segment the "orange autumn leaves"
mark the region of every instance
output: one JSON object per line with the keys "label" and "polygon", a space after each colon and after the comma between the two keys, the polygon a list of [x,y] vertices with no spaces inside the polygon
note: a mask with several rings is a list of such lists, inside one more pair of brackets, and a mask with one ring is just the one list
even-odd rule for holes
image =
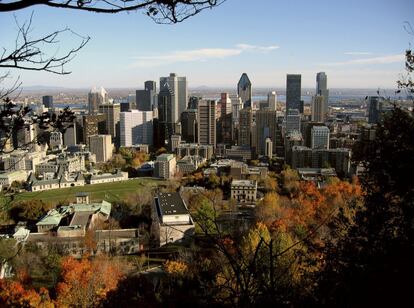
{"label": "orange autumn leaves", "polygon": [[25,285],[20,281],[0,280],[0,306],[37,307],[70,307],[75,306],[86,307],[95,306],[105,299],[108,292],[116,289],[119,281],[124,277],[122,268],[118,263],[106,258],[99,258],[91,260],[84,258],[77,260],[72,257],[66,257],[62,259],[60,281],[55,288],[56,294],[56,299],[50,299],[48,290],[42,288],[38,291]]}

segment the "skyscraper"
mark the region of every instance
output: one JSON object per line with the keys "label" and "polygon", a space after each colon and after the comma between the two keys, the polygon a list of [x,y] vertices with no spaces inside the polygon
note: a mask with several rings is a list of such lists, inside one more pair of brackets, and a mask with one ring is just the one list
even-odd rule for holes
{"label": "skyscraper", "polygon": [[130,112],[120,112],[120,142],[121,146],[130,146],[140,144],[145,144],[152,145],[153,141],[153,118],[152,111],[131,110]]}
{"label": "skyscraper", "polygon": [[238,123],[239,119],[239,113],[242,108],[243,110],[243,104],[241,98],[237,95],[232,95],[228,96],[230,97],[232,109],[232,117],[233,123],[236,125]]}
{"label": "skyscraper", "polygon": [[97,88],[95,87],[89,92],[88,97],[88,111],[90,115],[93,115],[98,113],[98,106],[107,102],[108,97],[107,93],[103,87]]}
{"label": "skyscraper", "polygon": [[243,108],[250,107],[251,107],[252,101],[252,85],[246,73],[243,73],[238,83],[237,90],[238,90],[238,94],[241,99],[243,104]]}
{"label": "skyscraper", "polygon": [[368,118],[368,123],[373,124],[375,124],[379,122],[381,118],[382,107],[382,103],[379,96],[370,96],[369,95],[367,104]]}
{"label": "skyscraper", "polygon": [[171,108],[172,116],[172,122],[177,123],[181,114],[187,107],[188,93],[187,82],[186,77],[179,77],[174,73],[170,73],[170,77],[160,77],[160,92],[166,88],[167,88],[173,93],[172,98],[172,104]]}
{"label": "skyscraper", "polygon": [[181,131],[182,139],[187,142],[190,143],[195,143],[197,139],[197,110],[195,109],[186,109],[181,115]]}
{"label": "skyscraper", "polygon": [[158,140],[157,144],[164,146],[165,142],[170,139],[170,136],[175,133],[175,127],[174,116],[176,116],[177,106],[175,98],[175,94],[169,86],[168,82],[163,83],[165,84],[161,84],[161,88],[158,97],[158,112],[157,131],[155,134]]}
{"label": "skyscraper", "polygon": [[294,131],[300,132],[301,131],[300,128],[301,119],[300,115],[299,110],[295,109],[289,109],[286,114],[286,130],[285,135],[287,135]]}
{"label": "skyscraper", "polygon": [[274,91],[270,92],[269,92],[267,96],[267,100],[268,108],[271,110],[277,110],[277,93]]}
{"label": "skyscraper", "polygon": [[256,110],[256,129],[257,139],[256,150],[258,154],[263,155],[265,154],[265,143],[267,138],[270,138],[273,142],[276,140],[277,122],[277,110]]}
{"label": "skyscraper", "polygon": [[116,131],[117,133],[117,125],[119,125],[120,117],[120,104],[118,103],[106,103],[104,104],[99,105],[99,113],[100,113],[105,115],[106,129],[107,133],[111,135],[114,140],[117,136]]}
{"label": "skyscraper", "polygon": [[324,126],[313,126],[311,130],[311,145],[312,149],[329,149],[329,138],[330,132],[328,127]]}
{"label": "skyscraper", "polygon": [[292,109],[300,110],[301,92],[301,75],[299,74],[287,74],[286,95],[286,114],[288,114],[288,111]]}
{"label": "skyscraper", "polygon": [[314,96],[313,95],[311,106],[311,115],[312,121],[319,122],[325,122],[325,112],[326,108],[325,107],[326,103],[325,101],[325,97],[319,94]]}
{"label": "skyscraper", "polygon": [[154,81],[146,81],[144,84],[145,87],[144,90],[137,90],[136,93],[136,108],[141,111],[151,111],[156,104],[156,82]]}
{"label": "skyscraper", "polygon": [[95,115],[85,115],[83,118],[83,133],[84,137],[83,139],[86,144],[89,144],[89,137],[93,135],[103,134],[107,134],[106,123],[106,118],[104,114],[97,114]]}
{"label": "skyscraper", "polygon": [[216,102],[213,100],[201,100],[198,104],[198,143],[204,145],[211,145],[216,146]]}
{"label": "skyscraper", "polygon": [[239,125],[238,144],[240,146],[251,146],[251,141],[252,119],[252,111],[250,107],[248,107],[241,110],[240,109],[239,116],[240,116],[239,121]]}
{"label": "skyscraper", "polygon": [[228,93],[221,93],[221,97],[220,101],[221,107],[221,115],[219,116],[223,117],[228,114],[232,113],[232,102]]}
{"label": "skyscraper", "polygon": [[325,115],[328,111],[329,95],[329,91],[327,88],[327,74],[326,76],[325,72],[318,72],[316,76],[316,94],[324,97],[324,108],[323,112]]}
{"label": "skyscraper", "polygon": [[48,96],[43,96],[42,99],[43,106],[47,108],[52,109],[54,107],[53,104],[53,96],[47,95]]}

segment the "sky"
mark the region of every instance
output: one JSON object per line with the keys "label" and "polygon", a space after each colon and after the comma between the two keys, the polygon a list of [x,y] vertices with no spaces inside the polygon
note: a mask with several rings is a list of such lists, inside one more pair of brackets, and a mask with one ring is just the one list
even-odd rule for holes
{"label": "sky", "polygon": [[[159,76],[167,76],[171,72],[187,77],[190,87],[208,86],[213,87],[235,87],[242,73],[247,73],[254,87],[285,88],[287,73],[302,73],[302,87],[314,88],[316,72],[323,71],[328,75],[328,88],[394,88],[399,75],[404,72],[404,52],[414,40],[404,29],[404,22],[408,21],[414,26],[414,1],[410,0],[249,0],[228,0],[212,10],[206,10],[182,23],[171,25],[156,24],[141,12],[124,13],[107,15],[38,6],[12,13],[0,13],[0,46],[10,50],[16,39],[16,20],[21,23],[28,19],[33,11],[33,37],[68,27],[78,34],[91,37],[90,41],[65,68],[73,73],[64,76],[43,72],[11,70],[12,77],[20,76],[24,86],[38,85],[88,88],[96,85],[108,88],[142,88],[145,80],[159,80]],[[60,54],[79,43],[77,35],[69,35],[61,38],[58,48],[50,51]]]}

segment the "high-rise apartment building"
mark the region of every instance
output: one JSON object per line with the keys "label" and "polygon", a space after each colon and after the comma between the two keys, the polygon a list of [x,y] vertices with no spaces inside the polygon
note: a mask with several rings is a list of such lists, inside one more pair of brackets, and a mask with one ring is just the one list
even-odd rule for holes
{"label": "high-rise apartment building", "polygon": [[248,107],[241,110],[240,109],[239,116],[239,124],[238,141],[238,145],[241,146],[251,146],[251,135],[253,118],[252,117],[252,108]]}
{"label": "high-rise apartment building", "polygon": [[186,77],[179,77],[174,73],[170,73],[170,77],[160,77],[160,92],[167,88],[171,91],[172,95],[171,100],[171,107],[172,119],[173,123],[178,123],[181,113],[187,108],[188,92],[187,81]]}
{"label": "high-rise apartment building", "polygon": [[295,109],[299,111],[301,106],[301,75],[299,74],[287,74],[286,95],[286,115],[290,109]]}
{"label": "high-rise apartment building", "polygon": [[256,152],[260,155],[265,155],[265,147],[266,139],[269,138],[273,143],[276,139],[277,129],[277,110],[269,110],[256,110],[256,133],[257,137]]}
{"label": "high-rise apartment building", "polygon": [[267,104],[269,109],[272,110],[277,110],[277,93],[274,91],[270,92],[269,92],[267,96]]}
{"label": "high-rise apartment building", "polygon": [[325,122],[325,113],[326,107],[325,96],[319,95],[320,94],[313,96],[311,106],[311,117],[312,121],[319,122]]}
{"label": "high-rise apartment building", "polygon": [[204,145],[211,145],[216,146],[216,102],[213,100],[201,100],[198,104],[198,143]]}
{"label": "high-rise apartment building", "polygon": [[119,103],[104,103],[106,104],[101,104],[98,109],[100,114],[104,114],[105,118],[106,125],[106,129],[107,133],[111,135],[114,140],[117,136],[117,126],[119,125],[120,117],[120,110],[121,108]]}
{"label": "high-rise apartment building", "polygon": [[89,146],[90,152],[96,155],[96,162],[105,162],[111,159],[113,151],[113,145],[111,141],[111,135],[93,135],[89,137]]}
{"label": "high-rise apartment building", "polygon": [[330,132],[328,127],[324,126],[313,126],[311,130],[311,145],[312,149],[329,149],[329,140]]}
{"label": "high-rise apartment building", "polygon": [[250,107],[251,107],[252,103],[252,85],[246,73],[243,73],[239,81],[237,86],[238,94],[241,99],[243,104],[243,108]]}
{"label": "high-rise apartment building", "polygon": [[316,93],[317,95],[321,95],[324,99],[324,108],[323,113],[326,114],[327,114],[328,110],[329,96],[329,91],[327,87],[327,75],[324,73],[326,72],[318,72],[316,76]]}
{"label": "high-rise apartment building", "polygon": [[140,144],[144,144],[153,145],[153,116],[152,111],[132,110],[128,112],[120,112],[120,146],[131,146]]}
{"label": "high-rise apartment building", "polygon": [[108,95],[106,91],[103,87],[97,88],[95,87],[89,92],[88,97],[88,111],[90,115],[94,115],[98,113],[98,106],[107,102],[108,98]]}

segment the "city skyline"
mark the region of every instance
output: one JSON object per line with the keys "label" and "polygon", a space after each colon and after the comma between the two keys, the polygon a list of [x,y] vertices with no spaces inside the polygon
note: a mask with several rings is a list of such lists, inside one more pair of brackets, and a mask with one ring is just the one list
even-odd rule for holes
{"label": "city skyline", "polygon": [[[287,74],[301,74],[303,88],[314,87],[315,74],[323,70],[329,77],[329,88],[393,88],[403,70],[404,49],[408,48],[409,37],[402,24],[408,19],[413,3],[403,0],[396,4],[389,1],[375,1],[332,3],[327,1],[287,3],[277,3],[273,1],[240,1],[228,0],[223,5],[177,25],[158,25],[145,16],[134,13],[110,16],[95,14],[85,16],[83,12],[59,11],[39,6],[34,15],[34,34],[47,33],[52,25],[57,28],[69,27],[81,35],[90,35],[92,39],[88,44],[68,66],[73,73],[67,76],[59,76],[42,72],[13,72],[15,77],[20,74],[24,86],[42,85],[74,88],[101,85],[107,88],[128,87],[137,88],[147,80],[155,80],[172,72],[189,77],[189,87],[207,86],[212,87],[235,87],[240,76],[244,71],[248,74],[254,88],[259,87],[282,88]],[[2,14],[0,25],[4,30],[3,40],[13,45],[16,27],[13,16]],[[30,16],[31,10],[16,11],[16,19],[21,23]],[[76,37],[70,37],[62,41],[62,49],[75,45]],[[321,34],[314,36],[315,29]],[[311,27],[302,27],[307,23]]]}

